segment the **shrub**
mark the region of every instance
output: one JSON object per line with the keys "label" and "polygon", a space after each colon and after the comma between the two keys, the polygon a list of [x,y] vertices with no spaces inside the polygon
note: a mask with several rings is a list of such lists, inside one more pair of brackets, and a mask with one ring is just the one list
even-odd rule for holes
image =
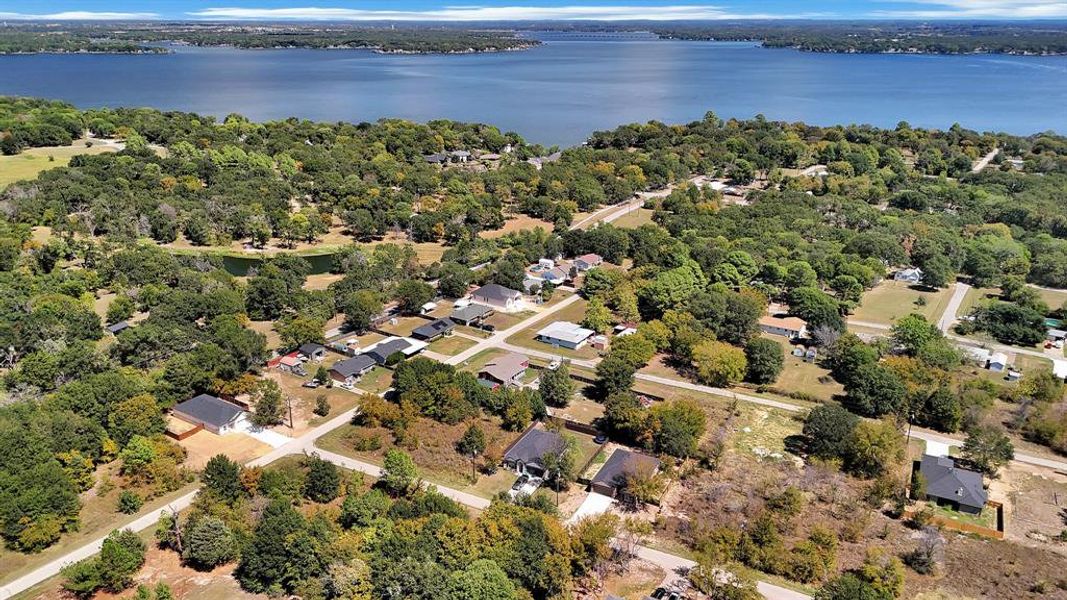
{"label": "shrub", "polygon": [[142,497],[134,492],[127,490],[123,490],[118,497],[116,511],[126,514],[132,514],[138,512],[143,505],[144,501]]}

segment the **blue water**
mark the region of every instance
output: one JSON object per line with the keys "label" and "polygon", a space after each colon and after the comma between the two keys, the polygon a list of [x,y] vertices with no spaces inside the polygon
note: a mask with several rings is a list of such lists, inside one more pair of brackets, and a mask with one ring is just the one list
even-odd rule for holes
{"label": "blue water", "polygon": [[712,109],[720,116],[746,118],[762,113],[769,118],[820,124],[867,123],[891,128],[903,119],[915,126],[946,128],[957,122],[969,128],[1026,134],[1049,130],[1067,133],[1067,57],[836,55],[759,48],[747,43],[686,42],[628,38],[587,40],[552,35],[544,45],[530,51],[474,55],[377,55],[365,50],[245,50],[179,47],[172,55],[48,55],[0,57],[0,93],[62,98],[82,107],[113,106],[148,106],[224,116],[237,111],[259,121],[293,116],[326,121],[370,121],[387,116],[426,121],[437,117],[492,123],[536,142],[565,145],[580,143],[594,130],[654,119],[674,123],[696,120]]}

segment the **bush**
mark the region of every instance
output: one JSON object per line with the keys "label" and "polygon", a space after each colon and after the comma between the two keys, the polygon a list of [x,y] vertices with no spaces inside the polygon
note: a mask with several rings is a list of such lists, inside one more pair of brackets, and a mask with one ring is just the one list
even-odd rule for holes
{"label": "bush", "polygon": [[126,514],[133,514],[140,510],[144,502],[143,498],[134,492],[127,490],[123,490],[118,497],[116,511]]}

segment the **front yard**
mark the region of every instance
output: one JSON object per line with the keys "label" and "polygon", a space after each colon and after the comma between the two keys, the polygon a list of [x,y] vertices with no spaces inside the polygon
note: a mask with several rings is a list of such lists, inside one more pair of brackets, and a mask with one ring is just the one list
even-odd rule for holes
{"label": "front yard", "polygon": [[428,346],[428,350],[444,355],[451,356],[458,354],[468,349],[476,344],[473,340],[455,335],[440,338],[434,341]]}
{"label": "front yard", "polygon": [[[912,287],[903,282],[891,281],[887,280],[864,294],[860,305],[849,319],[860,321],[891,325],[898,319],[911,313],[922,314],[929,321],[936,323],[942,315],[952,294],[952,288],[933,290],[920,289]],[[919,304],[920,299],[926,303]]]}
{"label": "front yard", "polygon": [[580,299],[548,316],[521,330],[507,339],[508,343],[544,352],[549,352],[563,357],[588,360],[597,358],[599,355],[598,351],[587,344],[575,350],[556,346],[536,340],[537,332],[552,323],[558,321],[568,321],[578,324],[584,319],[587,303],[584,299]]}

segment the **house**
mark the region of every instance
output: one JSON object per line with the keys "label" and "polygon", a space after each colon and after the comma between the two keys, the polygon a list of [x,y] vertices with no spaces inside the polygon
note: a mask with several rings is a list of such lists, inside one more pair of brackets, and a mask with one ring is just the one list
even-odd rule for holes
{"label": "house", "polygon": [[427,347],[427,343],[409,338],[391,337],[374,344],[365,351],[363,355],[368,356],[378,364],[383,365],[388,363],[390,358],[395,354],[400,353],[406,358],[417,354]]}
{"label": "house", "polygon": [[652,456],[625,449],[619,447],[608,459],[592,479],[590,485],[591,491],[614,498],[618,493],[619,489],[624,487],[627,479],[634,475],[651,476],[659,471],[661,464],[660,460]]}
{"label": "house", "polygon": [[951,457],[923,455],[920,464],[920,472],[926,480],[926,496],[936,501],[938,505],[947,506],[958,511],[971,514],[980,514],[987,501],[987,493],[983,486],[983,474],[955,466],[955,462]]}
{"label": "house", "polygon": [[786,337],[789,339],[796,339],[805,337],[807,333],[807,322],[797,317],[764,315],[759,320],[760,329],[767,334]]}
{"label": "house", "polygon": [[281,357],[279,360],[277,365],[279,369],[299,375],[306,375],[306,372],[303,366],[303,361],[300,357],[298,352],[292,352]]}
{"label": "house", "polygon": [[478,325],[485,319],[494,314],[495,310],[488,306],[480,304],[470,304],[456,309],[451,314],[450,319],[455,322],[464,325]]}
{"label": "house", "polygon": [[993,352],[986,366],[988,370],[996,372],[1003,372],[1008,366],[1008,360],[1006,354],[1002,352]]}
{"label": "house", "polygon": [[531,428],[510,447],[504,454],[503,462],[506,467],[520,474],[543,477],[545,473],[545,466],[543,458],[547,453],[561,451],[565,446],[564,440],[558,433],[538,428]]}
{"label": "house", "polygon": [[1050,328],[1047,332],[1047,340],[1051,342],[1058,342],[1067,339],[1067,331],[1055,328]]}
{"label": "house", "polygon": [[412,337],[426,341],[431,341],[447,335],[451,335],[457,323],[448,318],[441,318],[416,328],[412,332]]}
{"label": "house", "polygon": [[584,272],[601,265],[603,261],[602,257],[599,254],[591,253],[577,257],[574,261],[575,268],[580,272]]}
{"label": "house", "polygon": [[523,290],[528,295],[539,293],[543,288],[544,280],[539,278],[533,277],[527,274],[523,282]]}
{"label": "house", "polygon": [[625,337],[637,333],[637,324],[632,322],[624,322],[614,326],[613,331],[615,337]]}
{"label": "house", "polygon": [[368,355],[364,354],[339,361],[332,366],[329,372],[331,379],[340,384],[345,385],[351,385],[376,366],[377,362]]}
{"label": "house", "polygon": [[596,332],[567,321],[556,321],[537,332],[537,339],[545,343],[574,350],[582,347],[590,337]]}
{"label": "house", "polygon": [[509,353],[503,356],[492,359],[478,372],[478,379],[492,389],[502,386],[509,387],[520,386],[529,366],[529,360],[527,356],[516,353]]}
{"label": "house", "polygon": [[458,150],[450,153],[449,154],[452,161],[455,162],[465,163],[470,159],[471,155],[470,151],[462,150]]}
{"label": "house", "polygon": [[923,273],[921,269],[914,267],[897,270],[894,274],[894,281],[902,281],[912,285],[921,284]]}
{"label": "house", "polygon": [[443,153],[436,153],[432,154],[423,156],[425,162],[429,164],[441,165],[448,161],[448,156]]}
{"label": "house", "polygon": [[239,406],[208,394],[201,394],[174,406],[172,410],[172,416],[192,424],[201,426],[210,432],[221,435],[233,430],[245,413]]}
{"label": "house", "polygon": [[519,310],[522,304],[522,294],[518,291],[494,283],[483,286],[472,292],[471,296],[473,302],[483,304],[491,307],[509,312]]}
{"label": "house", "polygon": [[305,343],[299,347],[298,353],[307,360],[321,361],[325,358],[326,352],[326,347],[321,344],[315,343]]}
{"label": "house", "polygon": [[130,327],[129,323],[126,321],[120,321],[120,322],[109,325],[105,328],[110,334],[117,335]]}

